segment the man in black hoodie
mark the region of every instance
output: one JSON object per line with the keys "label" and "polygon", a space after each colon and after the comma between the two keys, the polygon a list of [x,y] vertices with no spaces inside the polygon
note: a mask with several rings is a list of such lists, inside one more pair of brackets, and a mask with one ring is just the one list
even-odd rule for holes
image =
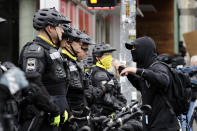
{"label": "man in black hoodie", "polygon": [[152,111],[147,114],[146,113],[143,117],[143,125],[144,131],[176,131],[180,128],[179,127],[178,121],[176,116],[171,114],[170,110],[169,112],[169,108],[166,104],[165,101],[161,96],[160,92],[163,92],[165,94],[171,93],[170,84],[171,80],[170,80],[168,68],[164,65],[159,63],[155,64],[157,55],[155,42],[149,37],[145,36],[146,37],[141,37],[137,39],[131,44],[126,43],[125,45],[127,49],[131,50],[132,58],[133,56],[133,61],[137,63],[137,68],[133,67],[128,67],[123,70],[119,75],[123,76],[127,75],[128,80],[132,83],[135,88],[141,92],[142,96],[142,100],[143,104],[148,104],[152,106]]}

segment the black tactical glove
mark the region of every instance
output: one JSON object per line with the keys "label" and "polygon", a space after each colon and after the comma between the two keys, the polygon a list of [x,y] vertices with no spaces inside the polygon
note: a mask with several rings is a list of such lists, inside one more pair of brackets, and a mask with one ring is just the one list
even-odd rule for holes
{"label": "black tactical glove", "polygon": [[51,114],[58,115],[59,113],[59,107],[55,104],[53,99],[51,98],[53,97],[47,96],[49,95],[43,93],[41,89],[35,84],[33,84],[31,83],[29,88],[25,91],[24,91],[25,96],[25,100],[24,100],[26,104],[34,104],[37,108],[46,112],[53,113]]}

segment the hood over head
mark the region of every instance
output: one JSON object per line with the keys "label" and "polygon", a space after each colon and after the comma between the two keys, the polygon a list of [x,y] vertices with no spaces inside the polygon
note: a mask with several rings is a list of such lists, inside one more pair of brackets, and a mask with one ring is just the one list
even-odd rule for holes
{"label": "hood over head", "polygon": [[[137,67],[142,68],[146,68],[150,66],[154,61],[156,61],[157,54],[156,47],[154,40],[152,38],[146,36],[138,38],[134,41],[132,46],[134,45],[136,47],[135,54],[137,65]],[[133,50],[131,50],[131,53],[133,53]],[[133,54],[132,55],[133,57]]]}

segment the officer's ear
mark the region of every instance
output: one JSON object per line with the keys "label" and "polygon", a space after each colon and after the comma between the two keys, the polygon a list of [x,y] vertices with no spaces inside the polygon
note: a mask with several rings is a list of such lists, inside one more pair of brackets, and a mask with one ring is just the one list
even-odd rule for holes
{"label": "officer's ear", "polygon": [[49,25],[48,24],[45,28],[48,33],[51,34],[51,33],[54,29],[55,28]]}

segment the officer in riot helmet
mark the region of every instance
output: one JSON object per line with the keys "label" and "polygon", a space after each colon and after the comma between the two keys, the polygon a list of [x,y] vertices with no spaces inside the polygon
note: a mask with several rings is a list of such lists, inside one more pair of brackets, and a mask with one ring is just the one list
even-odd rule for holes
{"label": "officer in riot helmet", "polygon": [[[64,32],[63,35],[63,39],[61,42],[61,48],[62,48],[61,52],[63,56],[64,60],[64,65],[65,69],[68,73],[69,74],[67,78],[68,84],[69,88],[68,86],[67,98],[68,102],[71,112],[72,116],[80,116],[84,115],[83,109],[85,109],[84,102],[84,96],[83,92],[84,88],[84,77],[83,70],[84,70],[81,66],[80,62],[78,60],[78,55],[82,50],[81,48],[82,44],[81,39],[83,38],[81,34],[82,34],[82,32],[69,26],[70,25],[63,25]],[[70,129],[72,130],[73,126],[65,128],[68,130]]]}
{"label": "officer in riot helmet", "polygon": [[94,41],[89,37],[91,36],[89,36],[83,32],[82,31],[81,37],[82,37],[81,41],[82,43],[82,47],[81,45],[82,52],[81,50],[78,54],[78,60],[80,61],[84,59],[88,54],[89,52],[88,53],[89,49],[90,44],[91,45],[95,45]]}
{"label": "officer in riot helmet", "polygon": [[110,46],[106,44],[102,43],[103,44],[98,44],[94,47],[92,53],[94,66],[87,72],[90,72],[91,77],[90,77],[92,85],[87,88],[84,92],[88,100],[88,103],[91,108],[95,108],[95,112],[99,115],[108,115],[117,110],[121,109],[121,107],[125,106],[126,102],[126,100],[123,96],[120,91],[120,86],[115,76],[107,71],[111,66],[112,61],[112,57],[111,53],[116,50]]}
{"label": "officer in riot helmet", "polygon": [[82,42],[81,41],[82,37],[81,36],[81,32],[77,31],[79,30],[74,29],[68,25],[64,25],[63,27],[64,31],[63,35],[63,39],[61,42],[62,52],[65,63],[63,64],[67,65],[68,68],[65,69],[68,70],[69,74],[69,85],[67,95],[68,102],[72,112],[72,110],[73,110],[82,104],[84,103],[81,101],[83,98],[83,83],[81,71],[82,71],[77,60],[78,53],[81,51]]}
{"label": "officer in riot helmet", "polygon": [[66,54],[73,58],[75,60],[77,60],[78,53],[80,52],[82,43],[81,40],[82,39],[81,34],[83,32],[78,31],[80,30],[75,29],[70,26],[66,24],[65,24],[61,27],[63,27],[64,32],[62,36],[61,46],[63,54]]}
{"label": "officer in riot helmet", "polygon": [[[63,123],[67,120],[68,114],[68,107],[66,97],[66,87],[65,89],[66,83],[65,79],[66,77],[66,73],[63,67],[63,63],[61,54],[58,51],[62,37],[63,30],[62,27],[63,24],[67,24],[71,22],[68,18],[65,17],[54,8],[45,8],[37,11],[34,16],[33,21],[33,27],[37,30],[39,34],[33,41],[28,43],[24,46],[20,55],[19,63],[20,67],[24,70],[28,79],[32,82],[36,83],[40,87],[45,88],[46,90],[53,99],[58,109],[56,109],[56,113],[46,112],[45,118],[42,125],[40,130],[44,130],[51,131],[58,130],[59,123]],[[27,118],[27,119],[23,125],[28,122],[32,120],[32,118]],[[25,106],[26,110],[29,110],[27,105],[26,108]],[[25,112],[22,112],[22,115],[25,115]],[[34,111],[33,114],[37,114]],[[26,131],[27,129],[22,128]],[[50,106],[51,105],[45,105]]]}

